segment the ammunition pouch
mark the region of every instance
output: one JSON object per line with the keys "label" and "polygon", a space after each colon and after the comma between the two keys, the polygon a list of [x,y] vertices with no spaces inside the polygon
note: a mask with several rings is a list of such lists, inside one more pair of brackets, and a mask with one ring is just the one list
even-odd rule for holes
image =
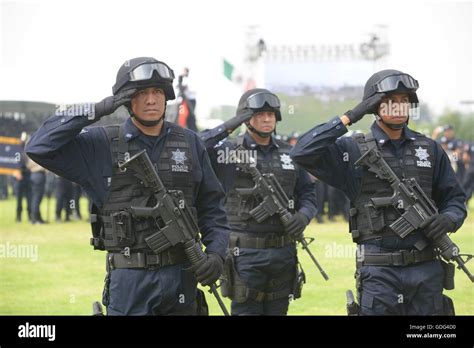
{"label": "ammunition pouch", "polygon": [[90,218],[92,229],[92,233],[93,237],[91,238],[90,243],[95,249],[104,250],[108,250],[111,248],[130,247],[135,243],[136,239],[134,230],[137,229],[132,227],[132,222],[137,222],[132,220],[132,215],[128,212],[124,210],[120,210],[109,215],[100,215],[91,213]]}
{"label": "ammunition pouch", "polygon": [[[393,209],[381,208],[377,209],[371,205],[366,205],[361,214],[358,209],[353,207],[349,211],[349,222],[350,232],[352,236],[353,242],[358,243],[373,239],[384,237],[394,236],[394,233],[387,227],[398,217],[394,214]],[[367,223],[362,225],[361,220],[365,221]]]}
{"label": "ammunition pouch", "polygon": [[110,216],[110,220],[112,227],[114,237],[116,237],[116,242],[118,246],[130,246],[135,242],[134,234],[132,231],[132,217],[130,213],[125,211],[119,211],[111,214]]}

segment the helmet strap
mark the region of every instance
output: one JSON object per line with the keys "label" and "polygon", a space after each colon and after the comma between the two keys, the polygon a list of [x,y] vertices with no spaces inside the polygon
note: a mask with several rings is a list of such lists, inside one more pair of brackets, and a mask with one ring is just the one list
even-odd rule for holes
{"label": "helmet strap", "polygon": [[250,131],[258,135],[263,138],[266,138],[271,136],[275,131],[276,130],[273,130],[269,132],[262,132],[255,129],[250,123],[251,122],[246,122],[246,125],[249,130]]}
{"label": "helmet strap", "polygon": [[139,117],[135,114],[133,112],[131,109],[132,108],[128,108],[130,115],[130,117],[134,118],[134,119],[142,125],[146,127],[152,127],[157,125],[164,120],[165,115],[166,111],[166,103],[165,105],[165,109],[163,112],[162,116],[157,120],[144,120]]}
{"label": "helmet strap", "polygon": [[405,124],[408,124],[408,118],[407,121],[405,123],[399,124],[393,124],[385,122],[378,114],[375,114],[375,115],[377,122],[380,122],[387,126],[389,128],[393,130],[398,130],[403,128]]}

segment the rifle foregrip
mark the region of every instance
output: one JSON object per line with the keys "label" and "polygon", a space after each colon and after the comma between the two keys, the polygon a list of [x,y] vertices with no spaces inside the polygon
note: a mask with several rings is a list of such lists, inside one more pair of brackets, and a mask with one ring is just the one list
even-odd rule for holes
{"label": "rifle foregrip", "polygon": [[291,221],[292,215],[289,211],[285,210],[281,215],[280,213],[280,219],[282,223],[285,227],[289,225],[290,221]]}
{"label": "rifle foregrip", "polygon": [[206,256],[205,255],[200,246],[195,240],[190,240],[184,243],[184,249],[187,257],[193,266],[194,266],[198,265],[204,261]]}

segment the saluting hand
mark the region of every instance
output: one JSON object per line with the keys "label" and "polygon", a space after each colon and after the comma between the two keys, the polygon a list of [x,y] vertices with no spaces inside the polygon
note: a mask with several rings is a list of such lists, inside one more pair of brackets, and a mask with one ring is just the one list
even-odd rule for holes
{"label": "saluting hand", "polygon": [[95,117],[98,118],[103,117],[101,116],[112,114],[117,108],[130,102],[133,96],[137,90],[135,89],[132,89],[121,92],[114,96],[110,96],[95,104],[94,113]]}
{"label": "saluting hand", "polygon": [[355,123],[361,119],[362,119],[364,115],[377,112],[376,108],[380,103],[385,95],[385,93],[377,93],[373,96],[372,96],[358,104],[355,108],[346,112],[345,114],[349,119],[351,124]]}

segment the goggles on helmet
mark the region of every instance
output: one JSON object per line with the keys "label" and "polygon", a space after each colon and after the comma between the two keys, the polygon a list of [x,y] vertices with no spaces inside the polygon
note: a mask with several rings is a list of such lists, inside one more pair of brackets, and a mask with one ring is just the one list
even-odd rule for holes
{"label": "goggles on helmet", "polygon": [[270,107],[275,108],[280,108],[280,102],[277,96],[271,93],[265,92],[259,92],[257,93],[252,95],[247,98],[246,103],[248,108],[257,109],[261,108],[267,103]]}
{"label": "goggles on helmet", "polygon": [[395,75],[389,76],[383,79],[375,84],[375,92],[388,92],[397,90],[399,86],[399,83],[403,83],[406,88],[416,90],[419,86],[418,81],[413,78],[409,74]]}
{"label": "goggles on helmet", "polygon": [[172,83],[174,78],[174,73],[172,69],[168,67],[165,63],[157,62],[153,63],[147,63],[140,65],[136,67],[127,74],[126,74],[122,80],[117,82],[113,88],[113,92],[115,93],[126,84],[129,82],[136,82],[150,80],[152,77],[155,70],[162,81]]}

